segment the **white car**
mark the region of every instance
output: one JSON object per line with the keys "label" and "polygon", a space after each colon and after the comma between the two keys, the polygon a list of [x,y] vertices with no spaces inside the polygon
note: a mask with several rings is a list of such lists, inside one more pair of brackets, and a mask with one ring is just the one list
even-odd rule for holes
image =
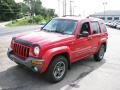
{"label": "white car", "polygon": [[120,29],[120,23],[118,24],[117,24],[116,28],[119,29]]}

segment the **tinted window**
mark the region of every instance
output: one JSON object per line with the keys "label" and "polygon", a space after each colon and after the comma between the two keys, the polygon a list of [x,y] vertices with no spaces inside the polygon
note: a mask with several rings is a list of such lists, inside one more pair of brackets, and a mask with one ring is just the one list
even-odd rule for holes
{"label": "tinted window", "polygon": [[111,20],[112,20],[112,17],[109,17],[106,19]]}
{"label": "tinted window", "polygon": [[105,20],[105,17],[101,17],[101,19]]}
{"label": "tinted window", "polygon": [[93,29],[93,33],[96,34],[100,32],[100,30],[98,22],[91,22],[92,27]]}
{"label": "tinted window", "polygon": [[86,23],[83,23],[80,31],[81,35],[83,31],[85,31],[89,32],[90,35],[90,27],[89,22],[84,22]]}
{"label": "tinted window", "polygon": [[119,17],[114,17],[114,20],[119,20]]}

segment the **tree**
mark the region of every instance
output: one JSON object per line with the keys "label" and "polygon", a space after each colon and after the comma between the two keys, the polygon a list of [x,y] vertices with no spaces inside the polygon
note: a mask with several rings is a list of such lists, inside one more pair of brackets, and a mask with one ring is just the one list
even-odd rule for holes
{"label": "tree", "polygon": [[32,14],[30,15],[42,15],[44,17],[49,17],[47,16],[52,17],[55,15],[55,10],[53,9],[47,9],[43,7],[42,8],[42,4],[40,0],[24,0],[25,4],[29,7],[30,11],[28,11]]}
{"label": "tree", "polygon": [[42,5],[41,1],[40,0],[36,0],[34,8],[35,12],[35,15],[39,15],[41,11]]}
{"label": "tree", "polygon": [[41,1],[39,0],[24,0],[25,4],[28,6],[30,11],[28,11],[32,14],[30,15],[38,15],[40,12],[42,5]]}
{"label": "tree", "polygon": [[1,21],[5,20],[9,20],[13,19],[18,18],[20,9],[20,6],[17,4],[16,4],[14,0],[0,0],[0,20],[3,20]]}
{"label": "tree", "polygon": [[57,15],[55,15],[55,10],[53,9],[47,9],[43,7],[42,7],[40,11],[40,15],[41,15],[45,18],[52,18]]}
{"label": "tree", "polygon": [[0,20],[4,21],[5,20],[11,20],[19,18],[24,16],[25,15],[29,15],[33,16],[38,15],[43,17],[43,18],[48,20],[49,19],[50,19],[55,16],[55,10],[53,9],[47,9],[42,6],[42,2],[39,0],[23,0],[25,1],[21,3],[17,3],[13,0],[0,0]]}
{"label": "tree", "polygon": [[21,8],[20,12],[23,16],[28,14],[30,10],[30,9],[25,3],[21,2],[19,4]]}

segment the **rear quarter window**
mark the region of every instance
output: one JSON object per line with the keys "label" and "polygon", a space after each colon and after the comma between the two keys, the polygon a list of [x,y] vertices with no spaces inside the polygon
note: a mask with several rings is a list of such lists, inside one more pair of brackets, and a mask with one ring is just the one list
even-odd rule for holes
{"label": "rear quarter window", "polygon": [[99,23],[95,21],[91,22],[91,24],[93,30],[93,34],[101,33],[100,32],[100,30]]}
{"label": "rear quarter window", "polygon": [[100,23],[101,31],[103,32],[107,32],[106,25],[104,23]]}

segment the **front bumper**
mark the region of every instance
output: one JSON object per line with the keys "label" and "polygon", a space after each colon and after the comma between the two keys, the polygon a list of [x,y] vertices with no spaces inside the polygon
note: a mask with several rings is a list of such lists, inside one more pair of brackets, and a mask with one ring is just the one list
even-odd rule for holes
{"label": "front bumper", "polygon": [[[44,60],[41,59],[38,59],[33,57],[29,57],[26,59],[24,60],[18,57],[13,52],[13,50],[11,48],[9,48],[7,53],[8,56],[12,61],[16,62],[17,64],[20,64],[25,66],[36,72],[41,72],[42,67],[44,63]],[[38,62],[38,64],[36,64],[35,62]],[[33,62],[34,62],[34,63]]]}

